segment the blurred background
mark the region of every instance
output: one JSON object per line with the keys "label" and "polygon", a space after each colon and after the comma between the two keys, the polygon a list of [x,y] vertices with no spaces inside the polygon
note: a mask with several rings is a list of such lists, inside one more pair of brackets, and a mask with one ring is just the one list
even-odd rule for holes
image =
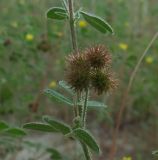
{"label": "blurred background", "polygon": [[[72,121],[72,110],[57,103],[53,102],[43,94],[43,90],[48,87],[64,92],[58,85],[59,80],[64,80],[65,61],[65,57],[71,53],[71,44],[69,28],[69,24],[66,22],[47,20],[45,14],[48,8],[55,6],[61,6],[61,1],[57,0],[0,0],[1,19],[0,26],[0,119],[8,122],[13,125],[21,126],[23,123],[33,121],[40,121],[42,115],[46,114],[55,116],[69,123]],[[75,0],[75,8],[78,9],[81,7],[85,10],[96,14],[102,17],[110,23],[116,32],[114,36],[101,34],[90,26],[82,19],[76,24],[77,30],[78,45],[81,50],[88,46],[96,44],[103,44],[109,48],[113,58],[113,67],[119,80],[119,86],[117,90],[109,95],[98,96],[93,93],[92,97],[103,101],[108,107],[106,111],[90,111],[88,117],[88,127],[101,144],[102,156],[94,158],[101,160],[108,160],[108,154],[110,150],[112,142],[112,131],[115,126],[115,122],[122,99],[122,97],[128,84],[129,78],[137,62],[154,35],[158,30],[158,0]],[[133,84],[126,104],[126,108],[119,132],[119,136],[117,140],[118,151],[116,155],[116,160],[149,160],[154,159],[152,151],[158,149],[158,102],[157,98],[158,92],[158,41],[157,39],[148,52],[141,65]],[[33,133],[31,131],[31,136],[26,137],[24,145],[22,139],[14,141],[14,144],[4,144],[0,143],[0,160],[19,160],[50,160],[46,153],[43,154],[42,145],[54,147],[69,157],[69,159],[74,160],[75,155],[80,153],[74,153],[73,142],[61,139],[61,136],[51,136],[47,134],[42,134],[37,132]],[[45,159],[42,155],[46,155]]]}

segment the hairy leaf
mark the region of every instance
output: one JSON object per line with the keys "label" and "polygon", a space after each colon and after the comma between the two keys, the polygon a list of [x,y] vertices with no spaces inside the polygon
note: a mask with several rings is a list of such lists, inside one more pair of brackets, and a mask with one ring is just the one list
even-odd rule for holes
{"label": "hairy leaf", "polygon": [[47,18],[59,20],[62,20],[68,18],[68,16],[67,12],[64,8],[58,7],[52,7],[54,8],[50,8],[47,12]]}
{"label": "hairy leaf", "polygon": [[22,136],[26,135],[26,133],[23,129],[19,128],[10,128],[6,130],[5,129],[5,133],[7,133],[12,136]]}
{"label": "hairy leaf", "polygon": [[63,95],[56,91],[51,89],[46,89],[45,92],[48,96],[59,102],[61,102],[67,104],[71,106],[73,105],[72,101]]}
{"label": "hairy leaf", "polygon": [[52,148],[48,148],[47,151],[48,152],[51,154],[51,158],[54,160],[62,160],[62,156],[56,149]]}
{"label": "hairy leaf", "polygon": [[63,6],[68,12],[68,7],[69,9],[68,5],[67,0],[62,0],[63,4]]}
{"label": "hairy leaf", "polygon": [[[87,103],[88,109],[105,109],[107,107],[104,103],[96,101],[88,101]],[[82,105],[82,102],[79,102],[78,105]]]}
{"label": "hairy leaf", "polygon": [[97,143],[91,134],[87,131],[83,129],[78,128],[78,129],[73,130],[73,133],[76,138],[80,141],[85,144],[92,150],[98,154],[100,153],[99,145]]}
{"label": "hairy leaf", "polygon": [[35,122],[30,122],[32,123],[27,123],[22,127],[28,129],[41,131],[44,132],[57,132],[57,130],[51,126],[47,124]]}
{"label": "hairy leaf", "polygon": [[69,93],[72,95],[74,95],[74,92],[72,88],[71,90],[71,87],[66,83],[68,82],[61,80],[63,81],[59,81],[59,85],[63,88]]}
{"label": "hairy leaf", "polygon": [[158,156],[158,150],[154,151],[153,150],[152,154]]}
{"label": "hairy leaf", "polygon": [[43,116],[43,120],[53,127],[54,128],[59,132],[63,133],[65,135],[71,132],[71,130],[70,126],[69,126],[66,124],[57,120],[52,118],[48,116]]}
{"label": "hairy leaf", "polygon": [[108,31],[113,34],[114,33],[113,29],[109,23],[108,23],[103,19],[95,15],[82,11],[80,12],[86,21],[92,26],[99,31],[103,33],[107,33],[107,31]]}
{"label": "hairy leaf", "polygon": [[2,131],[10,127],[8,125],[6,122],[0,121],[0,131]]}

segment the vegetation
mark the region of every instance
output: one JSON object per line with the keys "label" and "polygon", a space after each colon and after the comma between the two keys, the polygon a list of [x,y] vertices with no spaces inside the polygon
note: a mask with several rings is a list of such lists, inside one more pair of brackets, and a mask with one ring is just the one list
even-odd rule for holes
{"label": "vegetation", "polygon": [[158,34],[157,29],[156,16],[158,11],[156,0],[126,1],[120,0],[114,1],[108,0],[105,2],[101,0],[83,1],[68,0],[54,1],[49,0],[47,1],[36,0],[32,1],[18,0],[8,2],[1,0],[0,5],[2,12],[0,16],[3,22],[0,26],[0,110],[1,117],[0,122],[0,159],[41,159],[45,160],[50,159],[56,160],[63,159],[84,159],[89,160],[93,159],[124,160],[140,160],[157,159],[158,138],[157,126],[158,122],[157,117],[158,113],[157,106],[157,82],[158,78],[157,74],[157,40]]}

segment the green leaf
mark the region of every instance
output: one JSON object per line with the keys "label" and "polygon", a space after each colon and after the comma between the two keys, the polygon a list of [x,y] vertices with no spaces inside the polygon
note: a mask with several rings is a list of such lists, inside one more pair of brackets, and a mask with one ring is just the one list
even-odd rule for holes
{"label": "green leaf", "polygon": [[80,11],[80,12],[86,21],[92,26],[99,31],[103,33],[107,33],[107,31],[108,31],[113,34],[114,34],[114,33],[113,29],[109,23],[108,23],[103,19],[99,17],[89,13],[82,11]]}
{"label": "green leaf", "polygon": [[82,10],[82,8],[78,8],[80,9],[76,11],[74,15],[74,17],[75,21],[79,20],[81,18],[81,14],[80,13]]}
{"label": "green leaf", "polygon": [[2,131],[10,127],[8,125],[6,122],[0,121],[0,131]]}
{"label": "green leaf", "polygon": [[67,12],[64,8],[58,7],[54,7],[52,8],[51,8],[47,11],[46,16],[47,14],[47,18],[59,20],[62,20],[68,18],[68,16]]}
{"label": "green leaf", "polygon": [[[104,103],[96,101],[88,101],[87,104],[88,108],[91,109],[105,109],[107,107]],[[78,105],[82,105],[82,102],[79,102]]]}
{"label": "green leaf", "polygon": [[158,156],[158,150],[154,151],[153,150],[152,154]]}
{"label": "green leaf", "polygon": [[51,118],[48,116],[43,116],[43,120],[46,122],[58,131],[64,134],[65,135],[71,132],[71,130],[70,126],[69,126],[66,124],[55,119]]}
{"label": "green leaf", "polygon": [[77,129],[73,130],[73,133],[76,138],[80,141],[85,144],[92,150],[98,154],[100,153],[100,151],[99,147],[97,143],[91,134],[87,131],[79,128],[80,129]]}
{"label": "green leaf", "polygon": [[62,156],[56,149],[52,148],[48,148],[47,151],[48,152],[52,155],[51,156],[52,160],[62,160]]}
{"label": "green leaf", "polygon": [[88,107],[93,108],[99,108],[97,109],[101,108],[104,108],[104,110],[107,106],[103,103],[96,101],[88,101],[87,104]]}
{"label": "green leaf", "polygon": [[55,100],[59,102],[62,102],[71,106],[73,105],[72,101],[58,92],[51,89],[46,89],[45,92],[46,94]]}
{"label": "green leaf", "polygon": [[62,0],[63,4],[63,6],[68,12],[68,7],[69,9],[68,5],[67,0]]}
{"label": "green leaf", "polygon": [[44,132],[57,132],[57,130],[51,126],[47,124],[35,122],[30,122],[32,123],[27,123],[22,127],[28,129],[41,131]]}
{"label": "green leaf", "polygon": [[5,129],[5,133],[7,133],[12,136],[25,136],[26,134],[26,133],[23,129],[19,128],[10,128],[6,130]]}
{"label": "green leaf", "polygon": [[72,88],[71,90],[71,87],[66,83],[68,82],[61,80],[63,81],[59,81],[59,85],[63,88],[69,93],[72,95],[74,95],[74,92]]}

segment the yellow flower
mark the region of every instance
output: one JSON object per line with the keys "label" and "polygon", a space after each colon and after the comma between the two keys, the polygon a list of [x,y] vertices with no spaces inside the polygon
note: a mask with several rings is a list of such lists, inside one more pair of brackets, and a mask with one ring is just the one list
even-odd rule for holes
{"label": "yellow flower", "polygon": [[121,159],[123,160],[132,160],[132,157],[130,156],[126,156]]}
{"label": "yellow flower", "polygon": [[49,87],[52,88],[56,88],[57,85],[56,80],[55,82],[54,80],[50,82]]}
{"label": "yellow flower", "polygon": [[84,28],[87,27],[87,22],[83,20],[80,20],[78,24],[80,28]]}
{"label": "yellow flower", "polygon": [[128,49],[128,44],[124,43],[120,43],[119,46],[119,48],[125,51]]}
{"label": "yellow flower", "polygon": [[15,21],[14,20],[11,24],[11,25],[13,28],[17,28],[18,27],[18,23]]}
{"label": "yellow flower", "polygon": [[28,35],[27,33],[25,37],[26,41],[32,41],[34,39],[34,35],[28,33]]}
{"label": "yellow flower", "polygon": [[154,60],[153,57],[149,56],[148,55],[145,59],[145,62],[148,64],[152,64]]}

